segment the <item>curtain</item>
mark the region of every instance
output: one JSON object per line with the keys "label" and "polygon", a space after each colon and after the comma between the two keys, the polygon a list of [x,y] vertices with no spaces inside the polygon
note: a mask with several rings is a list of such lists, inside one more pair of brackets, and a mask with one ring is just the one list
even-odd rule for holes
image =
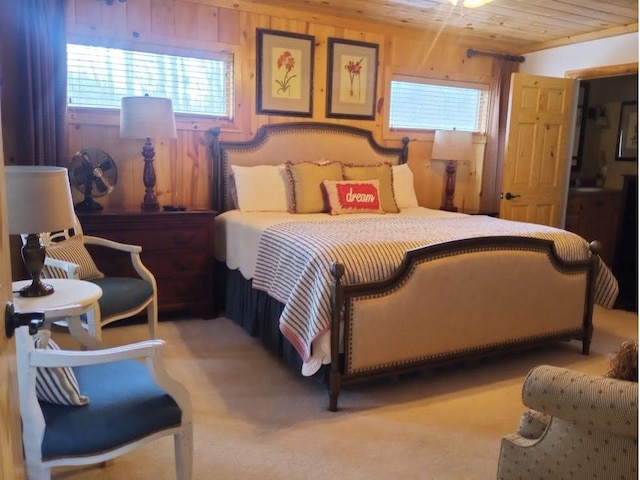
{"label": "curtain", "polygon": [[493,62],[488,125],[484,159],[482,185],[480,203],[480,211],[484,213],[497,213],[499,209],[506,135],[508,103],[509,99],[511,74],[517,70],[520,63],[499,58],[494,58]]}
{"label": "curtain", "polygon": [[13,91],[3,92],[10,102],[15,102],[14,111],[16,123],[17,151],[16,163],[36,165],[65,165],[69,162],[67,158],[66,97],[66,10],[64,0],[21,0],[17,2],[16,48],[15,69],[11,74],[18,77]]}

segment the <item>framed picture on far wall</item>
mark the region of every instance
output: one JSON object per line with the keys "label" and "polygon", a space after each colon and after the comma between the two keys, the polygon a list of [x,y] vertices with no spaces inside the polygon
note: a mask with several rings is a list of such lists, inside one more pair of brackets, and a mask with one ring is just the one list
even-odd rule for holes
{"label": "framed picture on far wall", "polygon": [[636,101],[622,102],[618,130],[615,159],[618,161],[637,161],[638,157],[638,110]]}
{"label": "framed picture on far wall", "polygon": [[257,29],[257,113],[306,117],[312,117],[312,90],[314,47],[314,36],[264,29]]}
{"label": "framed picture on far wall", "polygon": [[326,111],[326,117],[375,120],[375,110],[377,79],[378,53],[378,44],[369,43],[333,38],[328,38],[327,96]]}

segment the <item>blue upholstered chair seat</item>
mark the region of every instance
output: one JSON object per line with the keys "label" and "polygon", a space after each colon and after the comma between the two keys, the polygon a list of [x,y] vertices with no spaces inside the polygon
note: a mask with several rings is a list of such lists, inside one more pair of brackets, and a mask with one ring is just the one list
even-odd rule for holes
{"label": "blue upholstered chair seat", "polygon": [[106,318],[118,313],[128,311],[137,307],[145,301],[153,296],[153,289],[150,283],[139,278],[117,277],[106,277],[90,280],[91,282],[101,287],[103,292],[102,297],[98,300],[102,317]]}
{"label": "blue upholstered chair seat", "polygon": [[155,384],[145,364],[134,360],[125,360],[116,362],[72,368],[76,375],[81,393],[89,397],[90,403],[84,406],[61,406],[42,402],[41,406],[46,424],[46,428],[42,448],[43,459],[49,459],[61,456],[93,454],[98,451],[107,451],[130,442],[132,438],[142,437],[151,433],[180,425],[181,421],[181,410],[173,399]]}

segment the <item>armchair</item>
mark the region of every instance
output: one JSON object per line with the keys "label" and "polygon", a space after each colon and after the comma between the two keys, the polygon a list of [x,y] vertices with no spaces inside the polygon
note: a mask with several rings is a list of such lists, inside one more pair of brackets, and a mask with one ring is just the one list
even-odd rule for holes
{"label": "armchair", "polygon": [[[88,465],[107,461],[164,436],[174,435],[177,480],[191,479],[193,446],[191,402],[188,391],[168,375],[161,361],[163,340],[151,340],[107,349],[84,351],[61,350],[48,341],[45,348],[36,348],[27,326],[16,329],[16,354],[20,411],[23,429],[23,441],[28,480],[50,480],[52,467],[70,465]],[[46,375],[62,378],[60,371],[69,366],[76,378],[82,401],[56,404],[41,400],[42,377]],[[44,368],[47,374],[38,371]],[[145,363],[134,359],[145,359]]]}
{"label": "armchair", "polygon": [[544,365],[532,369],[525,379],[522,391],[523,404],[531,409],[523,414],[517,434],[508,434],[502,439],[497,476],[498,480],[554,479],[571,478],[636,479],[638,459],[638,383],[578,372],[563,368]]}
{"label": "armchair", "polygon": [[[45,246],[47,253],[42,274],[43,278],[67,278],[91,281],[101,287],[103,293],[98,302],[99,307],[87,313],[87,327],[90,333],[100,340],[102,327],[116,321],[132,317],[146,310],[150,338],[157,338],[158,309],[156,277],[143,265],[140,255],[142,248],[137,245],[125,244],[97,237],[84,235],[79,221],[76,216],[75,225],[72,229],[56,232],[46,232],[41,234],[41,240]],[[138,277],[107,277],[98,269],[84,245],[97,245],[115,250],[129,253],[131,263]],[[22,236],[24,242],[27,236]]]}

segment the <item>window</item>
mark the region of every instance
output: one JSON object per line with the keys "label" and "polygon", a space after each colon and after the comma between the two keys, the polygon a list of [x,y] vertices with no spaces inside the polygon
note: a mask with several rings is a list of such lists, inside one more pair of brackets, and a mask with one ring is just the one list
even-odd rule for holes
{"label": "window", "polygon": [[488,86],[484,85],[465,84],[458,82],[449,82],[413,77],[396,77],[391,81],[390,98],[390,111],[389,128],[404,129],[447,130],[455,129],[467,131],[482,132],[486,130],[488,104]]}
{"label": "window", "polygon": [[199,114],[232,119],[233,56],[229,54],[222,54],[216,58],[200,58],[73,44],[67,44],[68,61],[68,107],[120,108],[122,96],[146,95],[171,98],[175,113]]}

